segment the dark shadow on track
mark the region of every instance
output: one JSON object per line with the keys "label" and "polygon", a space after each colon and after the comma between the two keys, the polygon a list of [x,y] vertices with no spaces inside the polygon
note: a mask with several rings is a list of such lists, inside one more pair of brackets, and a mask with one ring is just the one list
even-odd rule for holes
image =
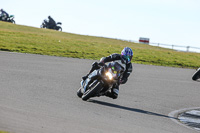
{"label": "dark shadow on track", "polygon": [[139,109],[127,107],[124,106],[111,103],[100,101],[92,99],[91,99],[87,101],[90,102],[102,105],[111,107],[125,110],[129,111],[133,111],[134,112],[146,114],[151,115],[160,116],[158,117],[163,117],[173,119],[179,120],[177,118],[168,116],[166,115],[156,113],[152,112]]}

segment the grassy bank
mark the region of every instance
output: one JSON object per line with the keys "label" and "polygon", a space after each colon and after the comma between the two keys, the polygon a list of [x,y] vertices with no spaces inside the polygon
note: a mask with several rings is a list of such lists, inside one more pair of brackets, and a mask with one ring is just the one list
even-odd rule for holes
{"label": "grassy bank", "polygon": [[0,133],[9,133],[5,131],[4,131],[0,131]]}
{"label": "grassy bank", "polygon": [[200,67],[200,53],[177,52],[173,50],[147,45],[134,43],[113,39],[98,37],[81,35],[61,32],[46,29],[42,29],[24,26],[18,25],[2,22],[0,22],[0,50],[27,53],[40,54],[47,55],[68,57],[88,59],[100,59],[101,57],[110,55],[112,53],[120,53],[122,49],[126,46],[132,48],[134,53],[133,62],[136,63],[157,65],[178,67],[195,68]]}

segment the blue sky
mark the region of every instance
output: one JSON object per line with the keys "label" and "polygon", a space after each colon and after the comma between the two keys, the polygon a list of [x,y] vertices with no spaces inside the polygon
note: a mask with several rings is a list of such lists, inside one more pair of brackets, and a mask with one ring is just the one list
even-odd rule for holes
{"label": "blue sky", "polygon": [[141,37],[149,37],[151,42],[178,45],[183,46],[187,46],[200,47],[200,0],[53,0],[1,0],[1,7],[10,14],[15,14],[15,20],[17,24],[31,26],[39,28],[43,20],[47,18],[49,15],[53,17],[56,22],[62,22],[62,27],[64,32],[74,33],[78,34],[87,35],[98,36],[130,40],[137,40]]}

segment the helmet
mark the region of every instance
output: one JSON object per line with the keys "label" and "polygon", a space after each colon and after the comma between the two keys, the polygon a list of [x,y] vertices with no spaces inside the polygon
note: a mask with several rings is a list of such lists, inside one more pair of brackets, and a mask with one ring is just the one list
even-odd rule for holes
{"label": "helmet", "polygon": [[133,55],[133,52],[131,48],[127,47],[126,47],[121,51],[121,55],[124,60],[126,60],[126,63],[130,63]]}

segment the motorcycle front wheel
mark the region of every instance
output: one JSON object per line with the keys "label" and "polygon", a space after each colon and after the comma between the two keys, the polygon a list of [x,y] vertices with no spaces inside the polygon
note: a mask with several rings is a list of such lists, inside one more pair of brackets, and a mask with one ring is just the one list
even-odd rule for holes
{"label": "motorcycle front wheel", "polygon": [[96,95],[94,94],[97,94],[103,86],[104,85],[100,82],[98,82],[97,80],[93,82],[91,86],[82,96],[82,100],[86,101],[87,100],[92,97]]}
{"label": "motorcycle front wheel", "polygon": [[80,87],[77,92],[77,95],[80,99],[82,97],[83,93],[81,91],[82,87]]}
{"label": "motorcycle front wheel", "polygon": [[193,74],[192,79],[195,80],[196,80],[200,78],[200,68]]}

